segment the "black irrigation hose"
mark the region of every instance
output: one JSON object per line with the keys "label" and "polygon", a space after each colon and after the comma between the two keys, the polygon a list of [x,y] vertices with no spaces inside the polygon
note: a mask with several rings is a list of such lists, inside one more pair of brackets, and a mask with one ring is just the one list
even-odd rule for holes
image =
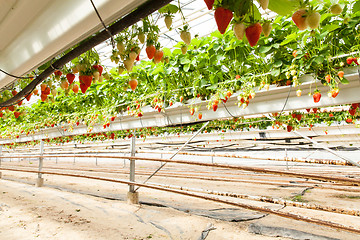
{"label": "black irrigation hose", "polygon": [[54,62],[21,91],[12,98],[4,102],[0,103],[0,107],[7,107],[16,104],[21,101],[24,97],[28,96],[33,90],[37,86],[42,82],[56,70],[62,67],[73,59],[90,50],[94,47],[101,43],[110,38],[109,31],[113,35],[115,35],[156,11],[167,4],[171,2],[171,0],[149,0],[138,8],[110,26],[108,27],[108,31],[103,30],[94,36],[86,40],[69,52]]}

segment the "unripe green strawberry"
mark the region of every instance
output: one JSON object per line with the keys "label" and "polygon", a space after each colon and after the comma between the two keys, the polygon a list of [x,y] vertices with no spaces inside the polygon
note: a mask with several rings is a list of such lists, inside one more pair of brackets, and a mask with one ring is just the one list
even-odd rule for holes
{"label": "unripe green strawberry", "polygon": [[330,7],[330,12],[335,15],[337,15],[341,14],[343,10],[341,6],[339,4],[335,4]]}
{"label": "unripe green strawberry", "polygon": [[123,54],[125,50],[125,44],[124,46],[123,42],[118,42],[117,44],[117,48],[119,52],[119,54]]}
{"label": "unripe green strawberry", "polygon": [[183,45],[181,48],[182,54],[184,54],[185,55],[187,51],[188,48],[187,45]]}
{"label": "unripe green strawberry", "polygon": [[190,32],[186,31],[182,31],[180,35],[181,39],[183,40],[185,44],[190,45],[191,41],[191,36]]}
{"label": "unripe green strawberry", "polygon": [[269,0],[258,0],[260,5],[263,9],[264,10],[266,10],[267,9],[269,4]]}
{"label": "unripe green strawberry", "polygon": [[268,37],[270,35],[272,28],[272,26],[270,22],[265,22],[262,26],[262,31],[265,37]]}
{"label": "unripe green strawberry", "polygon": [[143,33],[139,33],[138,38],[141,44],[144,44],[145,40],[145,34]]}
{"label": "unripe green strawberry", "polygon": [[318,12],[313,12],[309,14],[306,18],[306,22],[308,26],[312,29],[314,29],[318,28],[319,24],[320,24],[320,20],[321,16]]}
{"label": "unripe green strawberry", "polygon": [[243,23],[235,23],[233,26],[233,30],[235,35],[238,40],[242,40],[244,36],[246,27]]}
{"label": "unripe green strawberry", "polygon": [[172,21],[172,17],[170,15],[166,15],[164,20],[165,22],[166,27],[170,30],[171,29]]}

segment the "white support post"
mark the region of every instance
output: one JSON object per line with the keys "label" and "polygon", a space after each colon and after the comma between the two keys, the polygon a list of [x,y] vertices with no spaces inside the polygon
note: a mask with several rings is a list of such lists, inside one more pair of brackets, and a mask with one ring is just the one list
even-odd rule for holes
{"label": "white support post", "polygon": [[[43,167],[43,160],[44,146],[44,142],[42,139],[40,142],[40,149],[39,166],[39,172],[41,172]],[[42,174],[40,173],[38,173],[38,177],[36,183],[36,187],[42,187],[43,185],[44,179],[42,178]]]}
{"label": "white support post", "polygon": [[286,165],[286,169],[289,170],[288,163],[287,152],[287,148],[285,148],[285,157]]}
{"label": "white support post", "polygon": [[[127,202],[130,204],[138,204],[139,202],[139,197],[138,192],[135,191],[135,186],[133,185],[129,185],[129,191],[127,194]],[[130,182],[135,182],[135,160],[130,159]],[[131,157],[135,156],[135,141],[136,139],[134,135],[131,139],[130,150],[130,155]]]}
{"label": "white support post", "polygon": [[[3,145],[0,145],[0,156],[2,156],[2,151]],[[0,180],[2,177],[2,172],[0,172]],[[0,158],[0,166],[1,168],[1,164],[2,158]]]}

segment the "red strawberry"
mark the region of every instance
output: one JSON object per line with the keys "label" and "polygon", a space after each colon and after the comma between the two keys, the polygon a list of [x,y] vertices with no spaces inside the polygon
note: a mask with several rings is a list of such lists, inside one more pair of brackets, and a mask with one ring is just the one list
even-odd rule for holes
{"label": "red strawberry", "polygon": [[78,93],[79,89],[79,87],[76,83],[73,87],[73,89],[72,89],[74,93]]}
{"label": "red strawberry", "polygon": [[289,125],[287,125],[287,131],[290,132],[292,131],[293,127]]}
{"label": "red strawberry", "polygon": [[103,71],[103,67],[100,65],[93,65],[92,68],[97,70],[98,71],[100,76],[101,76]]}
{"label": "red strawberry", "polygon": [[297,50],[294,50],[292,53],[293,57],[295,58],[297,55]]}
{"label": "red strawberry", "polygon": [[354,103],[350,105],[355,109],[357,109],[359,107],[359,103]]}
{"label": "red strawberry", "polygon": [[339,78],[341,78],[341,80],[344,76],[344,72],[343,71],[339,71],[338,74]]}
{"label": "red strawberry", "polygon": [[354,121],[350,118],[347,118],[346,121],[348,123],[350,123]]}
{"label": "red strawberry", "polygon": [[56,78],[60,78],[60,77],[62,74],[62,72],[58,70],[57,69],[54,73],[54,74]]}
{"label": "red strawberry", "polygon": [[194,108],[190,108],[190,114],[193,115],[194,115],[195,111],[195,109]]}
{"label": "red strawberry", "polygon": [[116,117],[117,116],[113,116],[109,119],[112,121],[114,121]]}
{"label": "red strawberry", "polygon": [[311,110],[312,109],[307,109],[305,110],[309,113]]}
{"label": "red strawberry", "polygon": [[307,21],[306,23],[307,10],[303,9],[301,9],[297,11],[292,15],[292,19],[293,21],[299,29],[300,30],[305,30],[308,26]]}
{"label": "red strawberry", "polygon": [[349,65],[353,62],[353,58],[352,57],[348,57],[346,61],[348,65],[349,63]]}
{"label": "red strawberry", "polygon": [[75,75],[72,73],[68,73],[66,76],[67,79],[70,85],[74,80],[75,78]]}
{"label": "red strawberry", "polygon": [[15,119],[16,118],[18,118],[20,116],[20,112],[14,112]]}
{"label": "red strawberry", "polygon": [[330,83],[331,79],[331,75],[329,74],[325,76],[325,79],[327,83]]}
{"label": "red strawberry", "polygon": [[260,23],[258,22],[246,28],[246,36],[248,40],[251,47],[255,46],[257,43],[260,37],[262,31],[262,27]]}
{"label": "red strawberry", "polygon": [[202,113],[199,113],[198,116],[199,119],[202,119]]}
{"label": "red strawberry", "polygon": [[22,101],[18,102],[18,105],[21,106],[22,105]]}
{"label": "red strawberry", "polygon": [[350,115],[354,116],[356,112],[356,109],[352,108],[350,108],[349,111]]}
{"label": "red strawberry", "polygon": [[84,83],[80,83],[80,87],[81,91],[83,94],[87,91],[88,87],[88,85],[87,87]]}
{"label": "red strawberry", "polygon": [[321,93],[319,91],[315,91],[313,95],[314,102],[316,103],[320,101],[321,97]]}
{"label": "red strawberry", "polygon": [[4,117],[3,116],[3,112],[0,112],[0,118]]}
{"label": "red strawberry", "polygon": [[301,114],[297,114],[296,117],[298,121],[301,121],[302,115]]}
{"label": "red strawberry", "polygon": [[331,90],[331,95],[333,98],[337,98],[336,97],[339,93],[339,89],[337,88],[335,88]]}
{"label": "red strawberry", "polygon": [[139,112],[137,115],[138,117],[142,117],[143,116],[142,112]]}
{"label": "red strawberry", "polygon": [[44,94],[41,94],[41,101],[43,101],[44,102],[47,98],[48,95]]}
{"label": "red strawberry", "polygon": [[218,107],[218,105],[216,104],[214,104],[212,105],[213,111],[216,111]]}
{"label": "red strawberry", "polygon": [[81,75],[79,76],[80,84],[80,89],[81,87],[81,83],[83,83],[87,88],[91,86],[92,81],[92,77],[91,75],[87,76],[89,75]]}
{"label": "red strawberry", "polygon": [[211,10],[213,6],[214,2],[214,0],[204,0],[206,4],[208,9]]}
{"label": "red strawberry", "polygon": [[79,126],[80,122],[78,121],[77,120],[76,125]]}
{"label": "red strawberry", "polygon": [[12,93],[13,96],[17,95],[18,92],[15,90],[13,90]]}
{"label": "red strawberry", "polygon": [[317,113],[318,108],[317,110],[317,108],[313,108],[314,113]]}
{"label": "red strawberry", "polygon": [[146,52],[149,59],[153,59],[155,55],[156,49],[154,45],[148,45],[146,48]]}
{"label": "red strawberry", "polygon": [[133,90],[131,91],[135,91],[136,88],[138,84],[138,81],[135,79],[131,79],[129,82],[130,88]]}
{"label": "red strawberry", "polygon": [[353,62],[357,65],[359,65],[358,60],[357,62],[357,58],[353,58]]}
{"label": "red strawberry", "polygon": [[159,63],[161,60],[163,56],[163,51],[159,50],[156,50],[154,57],[154,61],[155,63]]}
{"label": "red strawberry", "polygon": [[27,101],[30,101],[30,99],[33,93],[31,93],[26,96]]}
{"label": "red strawberry", "polygon": [[[233,17],[233,15],[232,11],[229,10],[222,7],[218,7],[215,11],[215,12],[214,16],[219,30],[221,34],[224,34],[230,22]],[[261,31],[260,32],[261,34]]]}
{"label": "red strawberry", "polygon": [[180,100],[179,98],[180,102],[183,102],[184,98],[183,96],[180,96]]}

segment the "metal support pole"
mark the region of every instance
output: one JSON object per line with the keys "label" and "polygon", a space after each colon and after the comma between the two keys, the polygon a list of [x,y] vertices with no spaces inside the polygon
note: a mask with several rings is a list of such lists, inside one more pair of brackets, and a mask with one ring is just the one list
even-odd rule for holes
{"label": "metal support pole", "polygon": [[286,167],[288,171],[289,169],[288,165],[287,152],[287,148],[285,148],[285,155]]}
{"label": "metal support pole", "polygon": [[214,152],[215,151],[211,150],[212,153],[211,158],[211,162],[213,165],[214,161]]}
{"label": "metal support pole", "polygon": [[[135,182],[135,160],[130,160],[130,180],[131,182]],[[131,139],[130,150],[130,156],[135,156],[135,139],[134,135]],[[134,185],[130,185],[129,188],[129,192],[134,192]]]}
{"label": "metal support pole", "polygon": [[73,165],[75,165],[75,157],[74,155],[73,161]]}
{"label": "metal support pole", "polygon": [[[43,160],[44,146],[44,142],[42,139],[40,142],[40,153],[41,157],[39,157],[39,170],[37,171],[41,172],[43,167]],[[36,182],[36,186],[38,187],[42,187],[43,186],[43,182],[42,173],[38,173],[38,177]]]}
{"label": "metal support pole", "polygon": [[[0,156],[2,156],[2,151],[3,145],[0,145]],[[0,180],[2,177],[2,172],[0,172]],[[2,159],[0,157],[0,166],[1,168],[1,163]]]}
{"label": "metal support pole", "polygon": [[327,147],[323,146],[316,141],[296,131],[294,131],[294,133],[300,136],[316,145],[317,145],[325,150],[342,159],[345,161],[349,162],[355,166],[359,167],[360,169],[360,164],[352,160],[347,158],[340,155],[334,151]]}
{"label": "metal support pole", "polygon": [[[209,121],[208,121],[190,138],[189,138],[187,142],[186,142],[179,148],[177,152],[172,155],[169,159],[170,160],[174,158],[182,149],[200,133],[201,133],[204,128],[211,122]],[[144,184],[149,180],[159,171],[165,166],[167,162],[165,162],[153,173],[142,183]],[[135,193],[140,187],[139,185],[135,190]]]}
{"label": "metal support pole", "polygon": [[[127,202],[130,204],[137,204],[139,203],[139,199],[138,192],[135,191],[135,186],[133,185],[129,185],[129,191],[127,195]],[[130,182],[135,182],[135,160],[131,159],[130,162]],[[132,136],[131,140],[130,149],[130,156],[133,157],[135,156],[136,149],[135,148],[135,140],[136,140],[135,136]]]}

